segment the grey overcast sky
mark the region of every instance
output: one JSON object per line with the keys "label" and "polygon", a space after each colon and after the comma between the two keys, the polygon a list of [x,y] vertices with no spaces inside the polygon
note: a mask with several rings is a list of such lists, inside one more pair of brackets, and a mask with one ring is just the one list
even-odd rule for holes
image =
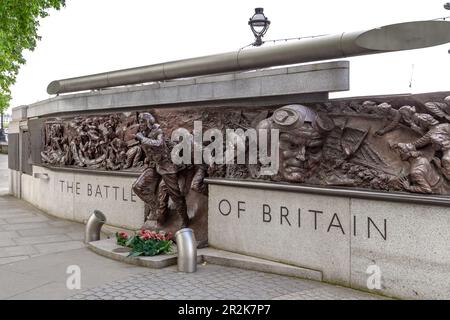
{"label": "grey overcast sky", "polygon": [[[252,42],[253,37],[247,23],[255,7],[263,7],[266,15],[272,22],[264,40],[278,39],[361,30],[400,22],[433,19],[450,15],[443,7],[445,0],[380,0],[374,1],[358,0],[279,1],[269,0],[229,0],[225,1],[203,0],[171,0],[161,1],[139,0],[67,0],[67,6],[59,11],[51,11],[50,16],[42,20],[39,32],[42,38],[34,52],[25,52],[27,63],[21,69],[16,83],[12,88],[12,107],[31,103],[51,97],[46,92],[47,84],[53,80],[168,61],[236,50]],[[332,94],[332,97],[449,90],[448,77],[450,66],[449,44],[431,48],[351,58],[350,91]]]}

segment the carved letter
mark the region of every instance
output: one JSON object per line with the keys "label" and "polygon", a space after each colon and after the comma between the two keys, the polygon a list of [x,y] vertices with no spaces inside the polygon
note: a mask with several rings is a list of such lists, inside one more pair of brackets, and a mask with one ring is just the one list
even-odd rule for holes
{"label": "carved letter", "polygon": [[[343,229],[338,216],[337,213],[334,213],[334,214],[331,221],[329,226],[327,230],[327,232],[329,232],[331,227],[336,227],[340,228],[340,229],[345,236],[345,233]],[[336,218],[338,224],[333,224],[333,223]]]}
{"label": "carved letter", "polygon": [[240,218],[240,212],[245,212],[245,208],[241,208],[241,204],[244,204],[245,206],[245,202],[241,201],[238,201],[238,218]]}
{"label": "carved letter", "polygon": [[[280,225],[284,224],[283,223],[283,217],[287,222],[290,227],[291,225],[291,224],[287,217],[289,215],[289,211],[287,207],[281,206],[280,209]],[[284,211],[287,213],[283,214],[283,212]]]}
{"label": "carved letter", "polygon": [[379,228],[378,228],[370,217],[368,217],[368,224],[367,222],[368,230],[368,238],[370,238],[370,225],[372,224],[384,240],[388,239],[387,238],[387,222],[385,218],[384,221],[384,232],[383,234]]}
{"label": "carved letter", "polygon": [[271,213],[270,215],[271,210],[270,206],[266,204],[263,204],[263,222],[271,222]]}
{"label": "carved letter", "polygon": [[[225,199],[224,199],[219,202],[219,212],[224,216],[228,216],[231,212],[231,205],[229,201]],[[223,203],[227,203],[228,207],[228,212],[226,212],[226,213],[222,211],[222,205]]]}

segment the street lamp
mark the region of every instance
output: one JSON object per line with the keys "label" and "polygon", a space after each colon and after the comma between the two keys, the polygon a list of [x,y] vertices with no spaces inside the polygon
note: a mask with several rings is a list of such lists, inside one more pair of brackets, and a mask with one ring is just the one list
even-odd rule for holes
{"label": "street lamp", "polygon": [[261,39],[267,31],[269,27],[270,23],[270,22],[263,12],[264,8],[255,8],[255,14],[250,18],[248,23],[256,39],[254,43],[253,42],[253,46],[259,46],[263,44],[263,42]]}

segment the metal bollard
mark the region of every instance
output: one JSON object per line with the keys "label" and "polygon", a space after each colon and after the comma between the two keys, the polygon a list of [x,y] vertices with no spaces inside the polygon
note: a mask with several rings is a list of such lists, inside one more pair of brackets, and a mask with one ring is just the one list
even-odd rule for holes
{"label": "metal bollard", "polygon": [[102,212],[98,210],[94,210],[94,212],[89,218],[86,224],[85,231],[85,243],[90,243],[88,242],[100,240],[100,232],[103,225],[106,221],[106,217],[105,216]]}
{"label": "metal bollard", "polygon": [[178,267],[178,271],[182,272],[191,273],[196,272],[197,266],[197,243],[192,229],[188,228],[183,228],[176,232],[175,236],[178,249],[178,261],[177,259]]}

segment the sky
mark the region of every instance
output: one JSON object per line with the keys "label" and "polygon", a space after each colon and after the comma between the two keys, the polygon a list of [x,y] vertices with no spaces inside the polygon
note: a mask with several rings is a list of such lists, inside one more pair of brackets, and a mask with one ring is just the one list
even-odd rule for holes
{"label": "sky", "polygon": [[[38,33],[42,38],[33,52],[24,52],[27,63],[21,67],[16,83],[12,88],[12,107],[29,104],[52,97],[46,93],[47,85],[54,80],[163,62],[237,50],[253,42],[253,36],[248,25],[248,19],[253,15],[255,7],[262,7],[271,24],[264,40],[286,39],[321,34],[329,34],[368,29],[401,22],[433,19],[450,15],[450,11],[443,9],[444,0],[379,0],[375,1],[331,0],[310,1],[230,0],[225,1],[203,0],[171,0],[161,1],[139,0],[66,0],[66,7],[58,11],[52,10],[49,17],[41,20]],[[449,90],[448,79],[450,64],[450,43],[431,48],[347,58],[350,62],[350,91],[334,93],[329,97],[340,97],[383,94],[414,93]]]}

